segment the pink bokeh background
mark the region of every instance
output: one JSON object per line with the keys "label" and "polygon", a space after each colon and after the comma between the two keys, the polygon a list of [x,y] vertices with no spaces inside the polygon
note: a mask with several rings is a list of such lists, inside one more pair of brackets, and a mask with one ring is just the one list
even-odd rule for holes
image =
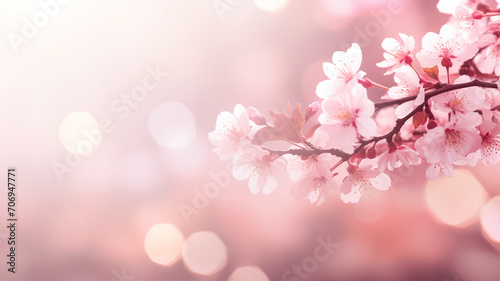
{"label": "pink bokeh background", "polygon": [[[459,177],[428,184],[421,169],[402,172],[401,177],[388,192],[371,192],[356,205],[342,203],[337,192],[329,194],[325,203],[318,207],[294,199],[284,187],[267,196],[250,194],[246,183],[231,179],[208,199],[195,202],[208,184],[214,183],[213,173],[225,179],[227,163],[218,159],[207,137],[221,111],[231,111],[237,103],[258,108],[263,112],[273,109],[283,109],[288,102],[306,105],[317,100],[314,87],[323,79],[322,62],[330,60],[334,51],[343,50],[353,42],[360,43],[363,53],[362,69],[372,79],[383,84],[394,82],[374,65],[383,59],[380,44],[385,37],[398,38],[398,31],[414,36],[419,50],[422,36],[429,31],[437,32],[448,18],[435,10],[436,1],[385,0],[239,1],[222,0],[66,1],[0,1],[0,129],[0,168],[17,168],[17,274],[7,273],[6,211],[0,211],[0,280],[119,280],[116,273],[127,272],[129,280],[305,280],[294,273],[283,279],[286,272],[312,257],[320,239],[330,239],[340,246],[308,273],[307,280],[427,280],[494,281],[500,279],[500,241],[491,237],[491,232],[499,235],[500,211],[498,200],[490,204],[487,218],[483,218],[488,201],[500,195],[499,165],[486,167],[481,164],[467,171],[458,170]],[[69,127],[93,129],[93,121],[108,120],[114,129],[100,134],[100,141],[77,162],[68,162],[68,139],[61,138],[61,123],[74,112],[86,112],[69,122]],[[31,22],[47,2],[57,3],[46,23],[18,46],[11,42],[13,32],[21,37],[25,19]],[[123,100],[152,73],[150,68],[168,73],[139,100],[128,103]],[[181,234],[180,240],[170,233],[148,241],[148,233],[157,224],[168,224]],[[191,235],[218,239],[223,247],[209,241],[190,247]],[[165,251],[176,257],[167,266],[155,262]],[[6,183],[0,198],[0,210],[7,209]],[[384,93],[380,89],[368,91],[375,101]],[[212,268],[207,264],[221,257],[220,263]],[[443,191],[437,190],[444,186],[457,188]],[[237,270],[250,265],[252,270]],[[74,139],[69,146],[80,144]],[[209,273],[201,273],[205,265]]]}

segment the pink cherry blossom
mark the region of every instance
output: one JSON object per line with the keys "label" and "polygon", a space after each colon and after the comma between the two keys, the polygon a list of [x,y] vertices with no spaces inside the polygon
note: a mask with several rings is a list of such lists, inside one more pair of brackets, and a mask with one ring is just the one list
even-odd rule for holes
{"label": "pink cherry blossom", "polygon": [[399,36],[401,37],[402,43],[393,38],[388,38],[384,39],[382,43],[382,47],[385,51],[383,55],[385,60],[381,62],[376,64],[378,67],[385,68],[389,68],[385,73],[385,75],[393,73],[396,69],[406,64],[410,64],[412,61],[411,53],[415,46],[415,41],[413,37],[399,32]]}
{"label": "pink cherry blossom", "polygon": [[425,157],[426,161],[431,164],[435,164],[441,162],[445,164],[452,164],[457,161],[464,160],[468,154],[477,150],[481,141],[481,139],[476,128],[482,121],[481,116],[477,113],[473,112],[466,115],[459,113],[451,116],[452,119],[444,127],[438,126],[433,129],[429,130],[425,136],[417,140],[416,147],[421,150],[421,154]]}
{"label": "pink cherry blossom", "polygon": [[261,190],[265,195],[269,194],[281,185],[284,185],[288,179],[286,169],[286,163],[284,159],[277,157],[272,157],[269,152],[258,146],[249,145],[236,153],[233,160],[233,177],[238,180],[242,180],[249,179],[249,187],[252,194],[258,194]]}
{"label": "pink cherry blossom", "polygon": [[[434,102],[436,108],[444,112],[453,112],[451,113],[459,112],[465,114],[476,110],[482,106],[485,100],[485,92],[482,88],[476,87],[468,87],[470,88],[456,90],[447,92],[430,99]],[[455,84],[459,84],[469,82],[471,81],[471,77],[463,75],[455,80]]]}
{"label": "pink cherry blossom", "polygon": [[346,95],[341,95],[331,100],[324,100],[322,104],[323,114],[319,116],[319,121],[322,125],[321,129],[330,134],[330,143],[335,147],[350,153],[353,151],[353,146],[358,138],[358,134],[363,137],[372,137],[376,132],[376,123],[371,117],[374,112],[374,103],[367,98],[366,89],[360,85],[356,85],[350,94]]}
{"label": "pink cherry blossom", "polygon": [[[325,165],[329,167],[333,166],[335,161],[333,156],[328,154],[314,155],[309,157],[305,156],[301,156],[295,155],[287,154],[282,156],[287,162],[287,171],[289,176],[292,181],[296,181],[305,176],[309,174],[319,165]],[[325,132],[320,130],[316,130],[310,142],[316,147],[322,147],[326,145],[328,141],[328,134]]]}
{"label": "pink cherry blossom", "polygon": [[287,160],[287,170],[289,177],[292,181],[296,181],[305,176],[313,172],[318,162],[318,157],[325,157],[321,155],[317,156],[316,155],[309,157],[304,158],[300,156],[294,155],[287,155],[282,156]]}
{"label": "pink cherry blossom", "polygon": [[467,7],[461,3],[459,3],[456,7],[453,13],[453,16],[460,20],[460,26],[463,28],[471,28],[474,24],[474,19],[472,14],[475,11]]}
{"label": "pink cherry blossom", "polygon": [[392,130],[393,128],[396,124],[398,118],[396,114],[395,113],[395,108],[393,107],[388,107],[378,110],[377,112],[374,119],[377,125],[377,132],[375,132],[379,135],[385,134]]}
{"label": "pink cherry blossom", "polygon": [[458,27],[458,32],[463,36],[467,43],[473,43],[479,41],[482,35],[487,31],[488,27],[487,21],[485,18],[481,19],[475,19],[474,16],[475,11],[461,3],[455,8],[454,14],[453,12],[454,17],[448,24],[454,24]]}
{"label": "pink cherry blossom", "polygon": [[251,123],[246,109],[241,104],[237,104],[234,109],[234,113],[224,111],[217,116],[217,119],[215,131],[210,132],[208,136],[210,141],[217,146],[213,151],[219,155],[222,160],[228,160],[232,158],[236,151],[237,151],[246,143],[246,139],[249,135],[251,130]]}
{"label": "pink cherry blossom", "polygon": [[411,67],[407,66],[403,66],[397,70],[394,76],[394,80],[399,86],[391,87],[388,92],[388,96],[393,99],[399,99],[404,97],[413,96],[417,96],[415,100],[406,102],[402,104],[397,107],[395,112],[398,118],[402,118],[424,102],[425,97],[424,88],[420,83],[420,79],[416,73]]}
{"label": "pink cherry blossom", "polygon": [[454,65],[460,65],[460,63],[473,57],[476,53],[478,49],[476,44],[468,44],[463,37],[457,33],[456,27],[449,25],[443,25],[439,35],[430,31],[422,38],[422,45],[423,49],[416,55],[422,67],[432,67],[436,65],[449,68]]}
{"label": "pink cherry blossom", "polygon": [[494,89],[488,88],[489,89],[485,89],[485,102],[482,109],[483,113],[483,114],[495,116],[496,120],[500,120],[500,92],[498,89]]}
{"label": "pink cherry blossom", "polygon": [[368,159],[364,159],[359,164],[359,166],[349,166],[348,171],[348,176],[344,180],[340,187],[341,191],[341,198],[344,203],[358,203],[366,188],[371,187],[381,190],[388,190],[391,184],[391,180],[389,176],[377,170],[375,165]]}
{"label": "pink cherry blossom", "polygon": [[476,57],[474,58],[474,62],[479,70],[480,71],[487,74],[494,73],[497,75],[500,75],[500,40],[495,35],[491,34],[486,34],[488,35],[483,36],[482,42],[485,46],[485,49],[478,53]]}
{"label": "pink cherry blossom", "polygon": [[345,52],[338,51],[333,54],[332,63],[326,62],[323,65],[324,72],[329,79],[321,82],[317,85],[316,94],[323,99],[330,99],[341,93],[349,92],[354,86],[358,84],[358,79],[360,79],[366,74],[362,71],[358,71],[361,65],[362,57],[361,49],[358,44],[353,43],[351,47]]}
{"label": "pink cherry blossom", "polygon": [[492,165],[500,162],[500,124],[496,124],[490,121],[484,121],[479,128],[482,140],[480,145],[481,157],[483,163]]}
{"label": "pink cherry blossom", "polygon": [[441,162],[439,162],[434,164],[430,164],[426,170],[426,177],[428,180],[432,180],[437,178],[441,170],[447,177],[452,177],[454,172],[454,168],[452,164],[448,164]]}
{"label": "pink cherry blossom", "polygon": [[378,158],[378,167],[379,171],[383,172],[386,168],[391,171],[392,171],[396,168],[403,166],[407,167],[417,165],[421,162],[418,154],[416,151],[405,145],[401,145],[401,146],[389,149],[383,152]]}
{"label": "pink cherry blossom", "polygon": [[329,169],[333,164],[333,156],[331,155],[323,154],[318,156],[311,156],[304,160],[297,156],[294,156],[294,160],[287,162],[287,169],[291,179],[295,181],[292,185],[292,195],[299,199],[307,199],[311,202],[309,203],[318,205],[322,203],[330,190],[338,189],[339,187],[337,183],[333,181],[333,174]]}

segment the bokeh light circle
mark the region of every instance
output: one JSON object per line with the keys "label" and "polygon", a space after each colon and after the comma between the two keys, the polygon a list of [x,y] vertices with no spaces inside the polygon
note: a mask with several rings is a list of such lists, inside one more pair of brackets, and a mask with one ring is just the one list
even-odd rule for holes
{"label": "bokeh light circle", "polygon": [[182,103],[178,102],[169,102],[158,105],[154,108],[149,117],[148,124],[149,131],[154,140],[160,145],[169,149],[181,149],[188,146],[195,141],[196,135],[195,120],[193,115],[189,109]]}
{"label": "bokeh light circle", "polygon": [[88,155],[102,142],[102,134],[99,128],[99,125],[96,119],[88,112],[74,112],[67,115],[62,121],[59,127],[59,138],[62,144],[68,152],[76,153],[80,155]]}
{"label": "bokeh light circle", "polygon": [[263,272],[261,268],[254,266],[246,266],[244,267],[240,267],[235,270],[230,276],[227,281],[270,281],[270,280],[267,275]]}
{"label": "bokeh light circle", "polygon": [[275,11],[280,9],[285,5],[287,1],[285,0],[253,0],[253,1],[257,7],[263,10],[268,11]]}
{"label": "bokeh light circle", "polygon": [[477,220],[486,199],[486,193],[480,182],[469,172],[465,170],[455,170],[453,177],[442,176],[434,180],[428,181],[425,188],[425,195],[428,210],[436,220],[444,224],[457,227],[464,227],[468,226]]}
{"label": "bokeh light circle", "polygon": [[213,232],[203,231],[205,232],[197,232],[190,235],[184,243],[182,250],[182,257],[187,269],[194,273],[202,275],[212,275],[217,273],[225,267],[227,263],[227,248],[221,239]]}
{"label": "bokeh light circle", "polygon": [[356,6],[351,2],[353,1],[339,0],[319,0],[318,2],[323,10],[328,14],[331,16],[336,17],[338,20],[338,17],[349,17],[353,15],[356,10]]}
{"label": "bokeh light circle", "polygon": [[145,250],[149,258],[156,263],[165,266],[169,266],[175,264],[180,259],[182,247],[184,241],[184,237],[174,224],[164,223],[162,224],[157,224],[150,228],[145,238]]}
{"label": "bokeh light circle", "polygon": [[482,211],[481,218],[481,224],[484,232],[490,239],[500,243],[500,195],[491,199],[485,206]]}

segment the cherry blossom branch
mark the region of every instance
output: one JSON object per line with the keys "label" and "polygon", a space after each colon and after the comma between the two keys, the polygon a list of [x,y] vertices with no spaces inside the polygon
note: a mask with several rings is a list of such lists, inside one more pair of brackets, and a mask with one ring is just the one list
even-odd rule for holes
{"label": "cherry blossom branch", "polygon": [[[391,185],[390,171],[403,166],[409,167],[424,164],[426,179],[436,179],[440,173],[453,176],[454,165],[474,165],[479,159],[485,164],[500,164],[500,122],[497,114],[500,110],[500,84],[497,73],[500,66],[500,54],[494,51],[499,48],[500,22],[489,17],[500,15],[500,9],[492,9],[482,1],[442,1],[437,5],[441,13],[452,14],[453,19],[441,27],[439,33],[427,32],[422,39],[422,49],[415,54],[415,37],[399,33],[400,40],[386,37],[382,43],[384,60],[375,65],[386,69],[385,75],[393,74],[395,86],[387,87],[365,77],[366,73],[360,69],[363,56],[360,46],[354,42],[347,51],[334,51],[331,62],[323,62],[323,70],[328,79],[317,84],[316,95],[322,100],[313,102],[303,111],[300,104],[283,112],[270,111],[272,122],[268,123],[266,117],[255,108],[236,105],[233,113],[223,112],[217,116],[216,130],[209,133],[209,140],[218,147],[213,150],[224,160],[233,157],[238,168],[232,170],[236,179],[249,179],[249,187],[253,194],[261,191],[266,194],[291,180],[291,188],[297,190],[312,203],[320,204],[329,190],[340,188],[342,202],[356,204],[367,186],[386,191]],[[368,98],[367,88],[380,87],[393,100],[383,100],[375,103]],[[305,124],[318,112],[322,112],[318,122],[303,135]],[[290,143],[282,150],[271,149],[267,144],[274,141]],[[393,117],[373,112],[387,107],[394,111]],[[346,177],[341,179],[336,171],[341,165],[345,166]],[[421,74],[412,64],[415,57],[423,70]],[[439,64],[446,69],[446,78],[439,76]],[[246,153],[245,149],[248,142],[256,153]],[[382,135],[377,135],[377,128],[387,128]],[[329,148],[325,145],[327,141],[334,144]],[[485,18],[480,25],[475,22]],[[323,131],[316,131],[321,125]]]}
{"label": "cherry blossom branch", "polygon": [[[445,84],[436,90],[428,91],[425,95],[427,100],[431,97],[438,95],[442,93],[454,90],[471,87],[478,86],[476,87],[491,88],[497,88],[497,83],[487,82],[481,81],[476,79],[472,81],[464,83],[456,84]],[[390,106],[395,105],[399,105],[412,100],[416,99],[416,96],[405,97],[400,99],[381,102],[375,103],[375,108],[376,110]],[[442,85],[444,84],[436,84],[438,85]]]}
{"label": "cherry blossom branch", "polygon": [[[348,161],[351,157],[355,155],[368,145],[385,139],[388,143],[392,143],[392,138],[399,132],[405,123],[417,113],[422,111],[426,105],[429,99],[440,94],[459,89],[471,87],[498,88],[496,83],[481,81],[477,79],[469,82],[457,84],[446,84],[438,89],[428,91],[425,95],[425,101],[408,114],[402,118],[397,120],[393,129],[388,133],[365,140],[361,141],[359,146],[350,154],[335,148],[327,149],[318,148],[304,149],[274,150],[273,149],[265,148],[265,149],[272,153],[280,156],[286,154],[301,156],[306,156],[319,155],[324,153],[328,153],[340,157],[342,161]],[[412,96],[394,100],[376,103],[374,108],[378,109],[393,105],[398,105],[408,101],[414,100],[417,96]]]}
{"label": "cherry blossom branch", "polygon": [[347,153],[341,150],[332,148],[330,149],[317,148],[307,149],[299,149],[279,150],[275,150],[267,148],[263,148],[273,154],[275,154],[281,156],[287,154],[295,155],[300,156],[307,156],[318,155],[326,153],[334,155],[340,157],[344,162],[348,159],[354,155],[352,155]]}

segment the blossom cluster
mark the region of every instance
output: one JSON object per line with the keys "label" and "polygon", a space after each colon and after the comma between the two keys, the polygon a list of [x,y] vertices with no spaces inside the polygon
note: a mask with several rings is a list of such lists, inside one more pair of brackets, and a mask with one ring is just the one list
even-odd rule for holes
{"label": "blossom cluster", "polygon": [[[424,166],[427,179],[432,180],[441,173],[452,177],[455,166],[473,166],[480,162],[490,165],[500,162],[500,95],[498,78],[500,74],[500,9],[493,9],[480,0],[440,0],[437,7],[440,12],[451,15],[449,21],[441,27],[439,33],[429,32],[422,37],[420,50],[415,50],[415,37],[400,33],[398,38],[387,38],[382,41],[383,59],[377,66],[386,70],[384,74],[393,76],[394,85],[387,87],[373,81],[361,70],[362,50],[355,42],[346,52],[337,51],[333,54],[332,61],[322,64],[327,79],[316,86],[316,95],[321,100],[312,102],[303,112],[300,105],[293,108],[289,105],[283,114],[273,110],[267,117],[255,108],[236,105],[233,112],[223,112],[218,115],[215,130],[209,133],[209,140],[217,147],[213,150],[224,160],[231,160],[233,164],[233,176],[239,180],[249,179],[250,192],[268,194],[280,187],[288,188],[295,197],[308,200],[314,204],[321,204],[329,191],[338,189],[343,202],[357,203],[368,188],[387,190],[391,185],[390,173],[403,167]],[[380,101],[374,102],[368,98],[368,90],[375,87],[385,92]]]}

